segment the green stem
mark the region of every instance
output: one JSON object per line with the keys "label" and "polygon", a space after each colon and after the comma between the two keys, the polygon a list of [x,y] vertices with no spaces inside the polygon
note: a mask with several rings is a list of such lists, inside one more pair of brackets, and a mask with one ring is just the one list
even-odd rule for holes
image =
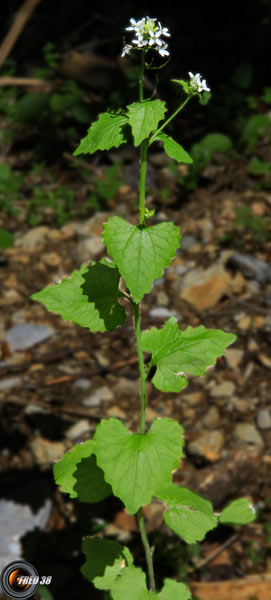
{"label": "green stem", "polygon": [[145,219],[145,192],[146,180],[147,158],[147,152],[148,144],[147,140],[143,140],[140,146],[140,173],[139,196],[139,202],[140,220],[140,224],[143,224]]}
{"label": "green stem", "polygon": [[145,51],[144,48],[141,52],[141,62],[139,78],[139,101],[142,102],[143,102],[143,85],[144,77],[145,59]]}
{"label": "green stem", "polygon": [[150,590],[151,592],[155,592],[155,581],[154,576],[152,556],[152,552],[150,548],[147,536],[142,508],[140,508],[137,513],[138,517],[139,528],[143,545],[144,547],[146,558],[148,568],[149,580]]}
{"label": "green stem", "polygon": [[144,360],[142,346],[141,332],[140,325],[140,308],[139,304],[134,303],[133,305],[134,309],[135,329],[136,342],[137,348],[139,367],[140,376],[141,396],[140,421],[140,433],[145,433],[145,418],[147,397],[146,386],[146,378]]}
{"label": "green stem", "polygon": [[186,99],[176,111],[169,117],[153,135],[150,139],[148,143],[148,146],[150,146],[155,140],[161,131],[169,124],[184,107],[188,102],[192,96],[188,96]]}

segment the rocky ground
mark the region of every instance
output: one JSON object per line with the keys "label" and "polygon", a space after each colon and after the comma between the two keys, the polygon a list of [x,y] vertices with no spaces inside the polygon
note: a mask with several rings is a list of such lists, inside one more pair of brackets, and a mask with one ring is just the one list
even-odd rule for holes
{"label": "rocky ground", "polygon": [[[142,301],[142,327],[161,326],[169,316],[176,315],[181,327],[203,325],[238,334],[238,340],[204,377],[190,377],[188,385],[181,394],[162,394],[148,383],[149,401],[146,421],[151,422],[156,416],[170,416],[179,420],[186,430],[186,456],[175,475],[176,482],[187,485],[212,500],[218,512],[227,501],[243,495],[249,497],[258,511],[258,521],[246,527],[225,528],[185,553],[177,539],[163,524],[159,536],[155,531],[162,521],[160,505],[153,504],[146,511],[147,524],[156,548],[157,567],[168,562],[175,576],[185,573],[190,581],[246,580],[250,576],[259,574],[262,580],[271,573],[270,506],[271,429],[270,390],[271,271],[270,258],[271,243],[255,241],[252,234],[243,228],[234,228],[234,207],[243,205],[250,206],[254,214],[266,217],[271,216],[271,193],[264,190],[256,190],[254,181],[248,178],[243,164],[221,156],[205,169],[205,184],[185,200],[174,184],[161,154],[152,156],[152,170],[158,183],[166,180],[175,192],[171,192],[171,201],[159,204],[152,224],[167,219],[181,227],[182,248],[161,279],[155,281],[152,293]],[[135,521],[122,510],[120,502],[104,501],[101,508],[80,507],[64,498],[54,486],[51,472],[53,463],[74,444],[91,437],[100,418],[118,416],[135,432],[139,426],[139,382],[131,313],[126,327],[102,334],[93,334],[61,319],[30,299],[30,295],[50,283],[57,283],[84,262],[101,258],[106,252],[101,240],[102,225],[111,214],[117,213],[135,223],[134,192],[127,182],[104,212],[80,222],[71,221],[57,230],[52,224],[29,229],[23,220],[17,229],[15,245],[2,252],[0,258],[0,336],[1,348],[0,371],[1,449],[0,459],[3,521],[14,523],[14,529],[6,531],[0,551],[0,562],[6,564],[7,546],[10,558],[20,553],[60,581],[52,589],[57,599],[65,588],[67,598],[75,598],[75,592],[71,580],[71,563],[76,573],[81,565],[80,538],[101,528],[106,534],[139,547]],[[81,582],[83,598],[94,598],[87,583]],[[0,225],[14,227],[3,214]],[[148,197],[148,208],[155,207],[155,196]],[[208,597],[198,589],[194,592],[203,600]],[[215,598],[225,600],[217,588]],[[165,546],[170,560],[165,558]]]}

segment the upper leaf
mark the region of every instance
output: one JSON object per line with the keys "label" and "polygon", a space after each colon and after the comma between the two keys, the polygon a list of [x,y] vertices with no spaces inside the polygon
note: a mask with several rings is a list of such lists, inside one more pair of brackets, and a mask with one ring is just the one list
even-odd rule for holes
{"label": "upper leaf", "polygon": [[98,120],[91,125],[86,136],[81,141],[79,147],[74,151],[74,157],[80,154],[93,153],[99,150],[107,150],[113,147],[117,147],[126,141],[125,135],[122,128],[127,124],[127,117],[119,114],[115,114],[108,112],[106,112],[99,115]]}
{"label": "upper leaf", "polygon": [[159,600],[190,600],[191,594],[189,589],[184,583],[180,583],[174,580],[170,579],[164,579],[164,585],[161,591],[158,595]]}
{"label": "upper leaf", "polygon": [[170,528],[189,544],[194,543],[203,539],[208,531],[217,526],[217,519],[214,515],[211,503],[195,493],[184,487],[179,487],[172,483],[164,487],[156,494],[158,498],[164,501],[168,505],[168,509],[164,514],[165,521]]}
{"label": "upper leaf", "polygon": [[235,341],[236,336],[220,330],[206,329],[203,325],[196,328],[189,327],[184,331],[180,330],[176,318],[172,316],[166,323],[163,328],[159,330],[154,327],[147,331],[143,332],[142,337],[143,350],[151,353],[152,355],[150,366],[156,365],[157,367],[155,374],[152,381],[156,388],[165,392],[178,392],[187,385],[187,381],[184,372],[190,373],[194,375],[202,375],[208,366],[215,364],[217,358],[223,354],[227,346]]}
{"label": "upper leaf", "polygon": [[45,305],[47,309],[57,313],[64,319],[69,320],[83,327],[87,327],[92,331],[98,331],[102,332],[108,329],[111,330],[124,323],[125,319],[125,310],[118,302],[119,297],[122,295],[118,288],[120,276],[119,272],[116,266],[103,258],[99,263],[94,263],[90,266],[82,265],[80,271],[74,271],[69,279],[63,279],[60,284],[51,285],[36,293],[31,296],[32,299],[40,301]]}
{"label": "upper leaf", "polygon": [[164,101],[157,99],[156,100],[140,102],[136,102],[128,106],[128,110],[127,117],[133,133],[135,146],[138,146],[142,141],[148,137],[150,133],[156,129],[160,120],[164,118],[164,115],[167,109]]}
{"label": "upper leaf", "polygon": [[113,258],[119,269],[120,274],[123,276],[127,287],[133,295],[135,302],[139,302],[146,293],[150,292],[154,280],[162,275],[163,269],[169,265],[178,247],[181,236],[178,227],[174,226],[172,222],[165,222],[149,227],[132,225],[116,215],[115,217],[109,218],[104,227],[105,231],[103,235],[103,239],[109,253]]}
{"label": "upper leaf", "polygon": [[99,502],[112,493],[111,487],[104,481],[104,476],[103,471],[96,465],[96,458],[93,452],[94,448],[94,444],[93,440],[88,440],[81,444],[75,445],[70,451],[63,455],[61,459],[54,465],[54,474],[56,484],[60,486],[62,492],[69,494],[72,499],[78,497],[80,501],[92,503]]}
{"label": "upper leaf", "polygon": [[227,523],[243,525],[247,524],[255,520],[256,516],[256,512],[250,502],[245,498],[241,498],[230,503],[230,505],[223,510],[219,518],[221,523]]}
{"label": "upper leaf", "polygon": [[193,160],[180,144],[176,142],[173,138],[164,133],[160,133],[155,139],[154,141],[159,140],[163,142],[164,149],[170,158],[172,158],[181,163],[193,163]]}
{"label": "upper leaf", "polygon": [[97,462],[104,472],[106,481],[112,485],[114,494],[122,500],[130,514],[134,514],[142,505],[150,503],[153,495],[163,486],[171,480],[171,472],[178,467],[180,459],[183,455],[182,448],[184,441],[182,437],[183,429],[176,421],[168,418],[154,420],[148,433],[142,434],[131,434],[121,421],[115,418],[107,420],[102,420],[98,426],[94,437]]}
{"label": "upper leaf", "polygon": [[128,548],[122,546],[117,542],[94,537],[88,537],[83,540],[82,550],[86,556],[86,560],[81,569],[82,574],[94,584],[97,589],[107,590],[111,589],[118,575],[122,573],[126,566],[130,566],[133,562],[133,558]]}

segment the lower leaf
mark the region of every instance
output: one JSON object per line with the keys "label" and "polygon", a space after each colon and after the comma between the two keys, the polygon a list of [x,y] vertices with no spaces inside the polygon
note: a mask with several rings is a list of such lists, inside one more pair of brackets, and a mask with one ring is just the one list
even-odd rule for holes
{"label": "lower leaf", "polygon": [[81,569],[82,574],[93,583],[97,589],[108,590],[112,588],[117,577],[124,570],[126,566],[130,566],[133,562],[133,558],[128,548],[122,546],[117,542],[110,540],[106,540],[95,537],[90,537],[83,540],[82,550],[86,556],[86,560]]}

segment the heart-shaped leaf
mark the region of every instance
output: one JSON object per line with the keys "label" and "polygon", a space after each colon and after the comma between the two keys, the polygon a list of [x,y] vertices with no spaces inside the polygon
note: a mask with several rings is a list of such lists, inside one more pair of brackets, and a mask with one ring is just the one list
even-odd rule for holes
{"label": "heart-shaped leaf", "polygon": [[191,594],[189,589],[184,583],[180,583],[174,580],[168,579],[164,579],[164,585],[161,591],[158,595],[159,600],[190,600]]}
{"label": "heart-shaped leaf", "polygon": [[157,99],[156,100],[140,102],[136,102],[128,106],[128,111],[127,113],[128,121],[131,127],[134,138],[135,146],[138,146],[142,141],[148,137],[150,133],[156,129],[160,120],[164,118],[164,115],[167,109],[164,101]]}
{"label": "heart-shaped leaf", "polygon": [[93,123],[89,129],[87,134],[81,141],[79,147],[75,150],[74,155],[75,156],[88,153],[92,154],[98,150],[107,150],[113,147],[118,147],[127,140],[123,131],[123,127],[127,124],[127,116],[106,112],[99,115],[98,120]]}
{"label": "heart-shaped leaf", "polygon": [[142,505],[150,503],[152,497],[161,487],[170,482],[172,471],[178,467],[180,458],[183,456],[182,449],[184,442],[182,435],[183,429],[178,422],[168,418],[163,419],[156,419],[152,424],[148,433],[131,433],[119,419],[102,420],[96,430],[94,437],[97,463],[104,472],[105,480],[112,486],[114,494],[122,500],[130,514],[134,514]]}
{"label": "heart-shaped leaf", "polygon": [[163,269],[169,265],[179,245],[181,235],[178,227],[174,226],[172,222],[168,222],[160,223],[151,227],[139,226],[134,226],[117,216],[110,218],[104,227],[105,231],[103,235],[103,239],[109,253],[112,257],[125,281],[127,287],[133,295],[135,302],[139,302],[146,293],[150,292],[154,280],[162,275]]}
{"label": "heart-shaped leaf", "polygon": [[92,582],[97,589],[107,590],[111,589],[118,575],[122,574],[123,570],[125,570],[126,566],[131,566],[133,562],[133,558],[128,548],[122,546],[117,542],[111,540],[107,540],[95,537],[88,537],[83,540],[82,550],[86,556],[85,562],[81,568],[81,571],[84,576]]}
{"label": "heart-shaped leaf", "polygon": [[154,141],[159,140],[163,142],[164,149],[169,157],[174,159],[180,163],[186,163],[190,164],[193,163],[193,160],[180,144],[175,141],[172,137],[164,133],[160,133],[155,139]]}
{"label": "heart-shaped leaf", "polygon": [[256,511],[247,498],[241,498],[236,500],[229,504],[222,512],[219,518],[221,523],[226,523],[244,525],[249,523],[255,520],[256,516]]}

